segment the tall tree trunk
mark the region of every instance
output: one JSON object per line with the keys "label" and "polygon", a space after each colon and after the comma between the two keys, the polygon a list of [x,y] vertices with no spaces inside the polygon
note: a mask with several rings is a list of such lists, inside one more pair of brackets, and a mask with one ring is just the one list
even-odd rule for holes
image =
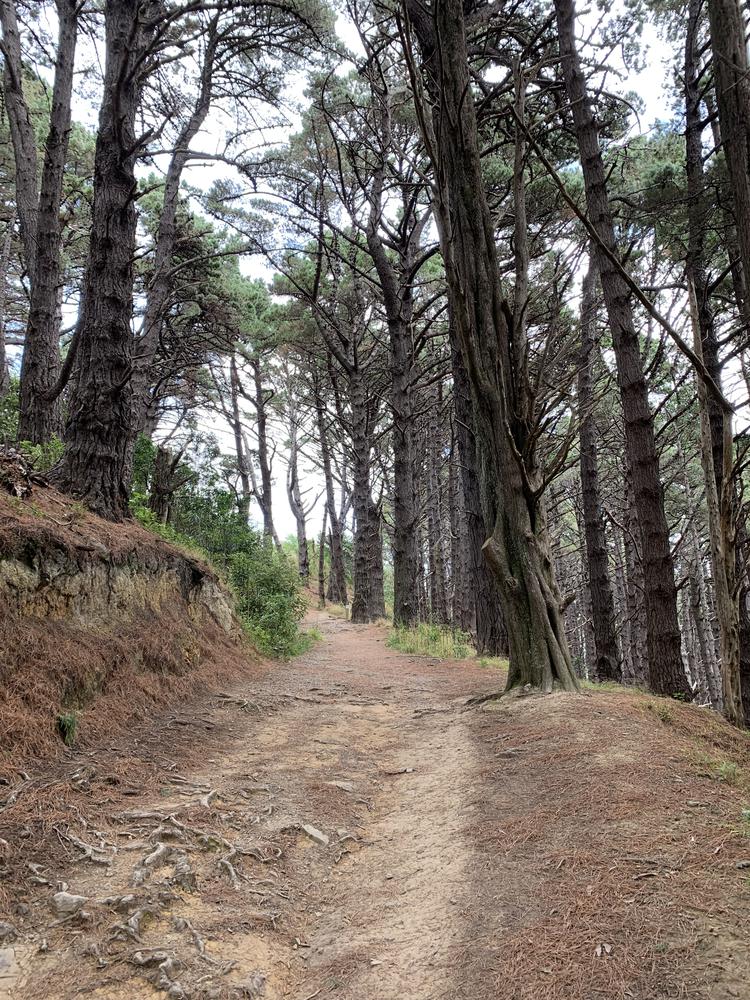
{"label": "tall tree trunk", "polygon": [[326,525],[328,509],[326,504],[324,504],[323,513],[323,520],[321,528],[318,556],[318,589],[319,607],[324,608],[326,603],[325,586],[325,555],[326,533]]}
{"label": "tall tree trunk", "polygon": [[217,31],[218,19],[218,14],[212,20],[206,33],[200,76],[200,86],[193,110],[176,139],[165,177],[163,197],[154,249],[153,271],[147,287],[145,311],[140,333],[135,345],[133,363],[133,448],[139,434],[144,431],[152,401],[150,396],[153,364],[160,344],[164,320],[168,311],[173,286],[171,267],[177,236],[177,215],[182,174],[190,158],[190,145],[202,128],[210,110],[213,93],[213,78],[219,38]]}
{"label": "tall tree trunk", "polygon": [[342,526],[337,511],[330,450],[324,405],[319,384],[315,381],[314,388],[317,423],[322,465],[326,491],[326,507],[331,528],[330,533],[330,562],[328,599],[334,603],[348,605],[346,575],[342,539]]}
{"label": "tall tree trunk", "polygon": [[360,623],[366,623],[379,617],[378,611],[377,580],[373,578],[373,568],[377,562],[377,549],[380,539],[380,534],[373,524],[373,506],[371,494],[371,464],[372,446],[366,390],[360,373],[353,373],[350,379],[350,393],[353,465],[352,473],[353,501],[355,524],[353,554],[353,593],[351,611],[351,620]]}
{"label": "tall tree trunk", "polygon": [[105,7],[106,64],[94,162],[94,196],[90,245],[83,286],[77,358],[78,371],[64,437],[65,452],[53,475],[58,487],[84,501],[99,514],[115,521],[128,516],[128,487],[126,476],[132,416],[131,366],[134,260],[136,227],[135,195],[137,187],[134,169],[138,148],[134,126],[140,101],[144,57],[155,23],[147,17],[156,7],[137,0],[120,0]]}
{"label": "tall tree trunk", "polygon": [[449,621],[446,583],[445,561],[443,545],[444,520],[442,514],[441,491],[441,466],[442,442],[440,436],[438,414],[442,402],[437,392],[432,399],[429,411],[427,454],[426,458],[427,468],[427,495],[426,499],[429,554],[431,619],[435,622],[446,625]]}
{"label": "tall tree trunk", "polygon": [[10,388],[10,375],[7,358],[5,339],[8,272],[13,232],[13,225],[10,219],[6,223],[5,231],[0,252],[0,400],[4,399]]}
{"label": "tall tree trunk", "polygon": [[580,472],[590,599],[595,649],[594,674],[598,680],[621,680],[622,670],[615,630],[615,617],[614,602],[609,573],[606,535],[600,495],[594,411],[593,373],[596,314],[596,273],[591,263],[583,281],[580,327],[581,331],[581,347],[578,368],[578,394],[580,434]]}
{"label": "tall tree trunk", "polygon": [[485,543],[485,554],[499,581],[510,645],[508,688],[530,684],[549,692],[556,683],[571,691],[578,687],[567,645],[541,505],[529,484],[535,470],[520,465],[516,457],[526,451],[528,429],[512,406],[520,387],[514,384],[507,305],[502,298],[494,228],[484,184],[461,0],[444,0],[429,10],[418,0],[407,0],[408,14],[420,44],[427,86],[432,104],[431,114],[422,109],[421,123],[437,181],[436,214],[448,282],[450,315],[470,380],[482,466],[483,509],[495,512],[492,533]]}
{"label": "tall tree trunk", "polygon": [[36,250],[31,277],[30,307],[21,369],[18,437],[41,445],[62,430],[59,397],[50,394],[59,374],[60,298],[62,278],[61,246],[62,240],[60,210],[71,123],[71,105],[78,23],[79,0],[56,0],[58,23],[58,38],[49,125],[46,141],[37,215]]}
{"label": "tall tree trunk", "polygon": [[250,361],[253,378],[254,393],[251,398],[256,411],[256,433],[258,444],[258,463],[261,479],[260,488],[255,488],[255,494],[263,516],[263,534],[273,542],[277,550],[281,551],[281,545],[275,527],[273,519],[272,486],[272,459],[269,446],[268,423],[268,395],[263,385],[262,370],[260,360],[257,356]]}
{"label": "tall tree trunk", "polygon": [[249,521],[250,504],[253,493],[250,466],[250,459],[246,451],[242,425],[242,418],[239,402],[241,390],[235,355],[230,358],[230,389],[231,411],[225,413],[232,428],[235,444],[235,451],[240,485],[238,501],[238,512],[245,526]]}
{"label": "tall tree trunk", "polygon": [[33,281],[36,257],[39,201],[37,147],[35,129],[23,89],[23,66],[20,36],[17,17],[16,0],[0,0],[0,22],[2,26],[3,84],[5,110],[7,114],[15,162],[15,196],[24,266],[29,280]]}
{"label": "tall tree trunk", "polygon": [[650,686],[656,693],[691,698],[691,691],[683,668],[673,561],[665,512],[654,428],[628,285],[612,261],[620,256],[608,197],[606,174],[595,120],[576,46],[574,0],[555,0],[562,70],[580,152],[589,218],[597,237],[594,243],[594,254],[611,328],[624,416],[626,453],[632,476],[634,496],[642,545]]}
{"label": "tall tree trunk", "polygon": [[454,332],[451,329],[451,350],[456,431],[459,454],[463,504],[463,513],[468,539],[467,561],[469,590],[475,616],[475,623],[472,632],[477,653],[490,656],[505,656],[508,652],[508,638],[502,612],[502,599],[498,582],[484,557],[484,545],[489,535],[482,509],[479,469],[479,458],[474,427],[474,413],[468,376]]}
{"label": "tall tree trunk", "polygon": [[293,406],[289,415],[289,423],[290,439],[287,472],[287,493],[290,509],[295,519],[297,539],[298,563],[298,572],[301,580],[306,583],[310,574],[309,555],[307,542],[305,509],[299,481],[298,456],[298,427],[296,410]]}
{"label": "tall tree trunk", "polygon": [[[398,247],[398,261],[395,265],[386,251],[379,229],[383,210],[383,192],[385,177],[385,155],[391,140],[389,108],[381,107],[379,118],[383,147],[383,161],[376,166],[370,198],[371,205],[367,229],[367,244],[378,275],[389,334],[390,364],[390,401],[393,420],[393,540],[394,624],[411,626],[418,618],[417,593],[418,553],[416,528],[418,517],[416,504],[413,393],[414,370],[413,315],[413,268],[423,224],[416,221],[410,191],[403,201],[408,210],[400,229],[401,243]],[[381,102],[388,102],[387,96],[379,95]]]}
{"label": "tall tree trunk", "polygon": [[[742,9],[738,0],[709,0],[708,5],[715,85],[722,145],[727,165],[732,195],[733,209],[745,287],[750,289],[750,77],[745,26]],[[746,303],[746,319],[750,303]]]}

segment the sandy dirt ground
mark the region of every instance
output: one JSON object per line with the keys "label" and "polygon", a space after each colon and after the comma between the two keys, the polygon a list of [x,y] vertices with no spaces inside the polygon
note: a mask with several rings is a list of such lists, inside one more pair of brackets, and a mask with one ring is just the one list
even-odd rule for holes
{"label": "sandy dirt ground", "polygon": [[[323,639],[296,661],[261,668],[247,682],[149,730],[70,759],[68,781],[76,790],[65,824],[48,823],[49,853],[4,834],[24,881],[14,888],[0,946],[0,997],[33,1000],[264,997],[270,1000],[563,1000],[750,997],[750,842],[741,820],[746,797],[726,763],[739,746],[727,727],[698,710],[619,693],[521,698],[477,705],[466,702],[503,686],[497,669],[407,656],[386,647],[386,628],[362,627],[312,612]],[[136,751],[149,759],[156,779],[141,789],[115,777],[117,759]]]}

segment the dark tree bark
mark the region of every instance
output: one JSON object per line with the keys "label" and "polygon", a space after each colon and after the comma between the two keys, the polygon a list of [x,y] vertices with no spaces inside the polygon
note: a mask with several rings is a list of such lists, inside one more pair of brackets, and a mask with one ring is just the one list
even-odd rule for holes
{"label": "dark tree bark", "polygon": [[134,127],[142,89],[145,56],[155,24],[148,15],[155,13],[156,5],[138,0],[118,0],[105,5],[106,64],[95,153],[94,192],[90,245],[83,286],[77,355],[77,374],[64,436],[65,452],[53,475],[60,489],[86,502],[96,513],[116,521],[128,516],[127,466],[132,420],[131,362],[132,358],[133,268],[136,228],[135,196],[137,188],[134,170],[139,144]]}
{"label": "dark tree bark", "polygon": [[[411,226],[401,225],[402,242],[398,249],[398,264],[395,268],[387,254],[378,230],[382,204],[384,169],[382,165],[376,174],[371,197],[371,209],[367,235],[368,247],[378,274],[389,333],[391,386],[390,399],[393,422],[393,458],[394,462],[393,527],[394,624],[412,625],[418,618],[417,593],[418,555],[416,524],[418,519],[414,475],[415,465],[413,391],[414,371],[414,346],[412,337],[414,264],[422,226],[413,219]],[[407,197],[405,207],[411,205]],[[413,214],[413,204],[409,210]]]}
{"label": "dark tree bark", "polygon": [[606,176],[597,127],[575,42],[575,9],[573,0],[555,0],[562,70],[578,143],[590,221],[597,238],[592,244],[612,333],[625,426],[626,455],[630,467],[642,546],[650,687],[659,694],[688,698],[692,696],[682,664],[676,589],[668,526],[665,514],[654,428],[628,285],[614,262],[620,258],[607,190]]}
{"label": "dark tree bark", "polygon": [[379,512],[373,502],[371,491],[372,436],[369,401],[361,373],[355,371],[349,379],[352,432],[352,451],[353,457],[352,480],[353,505],[355,524],[353,566],[353,591],[350,620],[360,623],[366,623],[382,617],[384,613],[382,562],[382,541]]}
{"label": "dark tree bark", "polygon": [[[750,298],[747,292],[750,287],[750,75],[744,17],[738,0],[709,0],[708,6],[719,131],[730,183],[734,232],[739,260],[733,271],[738,304],[746,326],[750,326]],[[720,424],[713,408],[709,410],[718,500],[726,507],[732,506],[738,550],[733,573],[737,594],[732,596],[737,603],[739,637],[738,667],[740,691],[732,693],[735,685],[722,666],[725,707],[730,715],[750,720],[750,616],[747,609],[748,590],[744,567],[739,556],[739,547],[746,543],[746,528],[737,516],[735,495],[725,495],[719,480],[723,468]],[[697,283],[696,292],[705,364],[718,367],[718,349],[712,323],[705,327],[707,304],[703,305]],[[686,71],[693,69],[694,82],[692,94],[688,89],[691,80],[686,80],[686,105],[689,112],[698,99],[696,69],[686,63]],[[696,154],[687,153],[688,171],[693,163],[693,174],[698,178],[698,166],[695,162],[698,140],[693,138]],[[690,36],[685,54],[696,60],[696,52],[689,52]],[[696,121],[692,132],[701,135]],[[738,710],[733,706],[738,697],[740,702]],[[733,515],[728,509],[721,517]],[[699,104],[695,114],[700,117]]]}
{"label": "dark tree bark", "polygon": [[37,147],[35,131],[23,89],[23,63],[15,0],[0,0],[0,22],[2,26],[3,82],[4,99],[14,155],[16,211],[18,216],[23,262],[30,281],[34,279],[37,242],[37,224],[39,204]]}
{"label": "dark tree bark", "polygon": [[63,191],[63,182],[71,125],[71,106],[78,25],[79,0],[56,0],[58,23],[58,38],[49,128],[46,139],[37,218],[37,249],[31,287],[30,308],[20,378],[19,439],[43,444],[63,429],[59,396],[52,392],[59,374],[60,307],[62,276],[61,248],[62,228],[60,213]]}
{"label": "dark tree bark", "polygon": [[497,579],[490,568],[484,555],[484,545],[489,535],[482,509],[477,444],[474,429],[474,414],[468,377],[461,353],[453,330],[451,330],[451,347],[456,434],[459,452],[464,517],[468,538],[467,564],[469,593],[474,615],[471,631],[477,653],[490,656],[505,656],[508,652],[508,637],[503,617],[502,599]]}
{"label": "dark tree bark", "polygon": [[494,228],[483,179],[474,101],[472,96],[462,3],[458,0],[444,0],[427,9],[419,0],[407,0],[407,12],[419,42],[431,109],[420,108],[425,141],[436,178],[436,215],[448,283],[450,314],[470,381],[481,461],[483,508],[494,515],[493,531],[483,547],[500,586],[510,645],[509,689],[529,683],[548,692],[557,683],[570,691],[578,687],[567,645],[540,500],[536,470],[517,460],[526,452],[529,430],[514,404],[520,387],[514,383],[509,309],[502,297]]}
{"label": "dark tree bark", "polygon": [[623,676],[616,636],[614,601],[610,579],[605,528],[600,495],[595,422],[594,417],[593,371],[596,315],[596,273],[591,264],[583,282],[580,326],[581,330],[581,346],[578,370],[578,388],[580,452],[580,472],[590,599],[595,651],[594,672],[598,680],[619,680]]}
{"label": "dark tree bark", "polygon": [[30,281],[30,306],[21,368],[18,437],[39,444],[44,443],[61,430],[59,400],[50,393],[57,380],[59,365],[60,312],[58,305],[62,277],[60,208],[71,121],[71,104],[78,22],[79,0],[57,0],[58,35],[49,124],[45,142],[41,180],[37,194],[35,137],[22,89],[17,83],[23,77],[14,2],[4,0],[0,6],[4,37],[6,106],[8,110],[15,155],[19,214],[26,264]]}
{"label": "dark tree bark", "polygon": [[317,424],[321,455],[321,461],[326,491],[326,509],[331,527],[330,534],[330,563],[328,597],[333,603],[348,605],[346,576],[342,538],[342,526],[337,512],[327,424],[324,404],[319,383],[315,380],[313,384],[315,397]]}
{"label": "dark tree bark", "polygon": [[750,289],[750,75],[744,19],[739,0],[709,0],[708,5],[714,73],[722,146],[725,155],[731,188],[734,216],[745,287]]}
{"label": "dark tree bark", "polygon": [[324,504],[323,511],[323,519],[320,536],[318,555],[318,589],[319,607],[324,608],[326,604],[325,583],[325,557],[326,535],[326,526],[328,509],[326,504]]}

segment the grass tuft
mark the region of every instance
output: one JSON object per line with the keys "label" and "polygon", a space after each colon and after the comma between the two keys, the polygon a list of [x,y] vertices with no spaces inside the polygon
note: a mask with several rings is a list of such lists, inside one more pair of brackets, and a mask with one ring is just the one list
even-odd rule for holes
{"label": "grass tuft", "polygon": [[66,746],[73,747],[78,729],[78,717],[74,710],[58,714],[56,721],[56,726],[58,732]]}
{"label": "grass tuft", "polygon": [[474,651],[468,634],[460,630],[429,623],[421,623],[413,627],[398,626],[393,629],[387,641],[389,647],[411,655],[420,655],[446,659],[464,660],[472,656]]}

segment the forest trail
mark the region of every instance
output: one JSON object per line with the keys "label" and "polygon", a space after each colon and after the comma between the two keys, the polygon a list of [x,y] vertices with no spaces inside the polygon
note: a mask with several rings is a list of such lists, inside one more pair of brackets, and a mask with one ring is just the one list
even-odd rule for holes
{"label": "forest trail", "polygon": [[[592,1000],[596,998],[747,997],[750,967],[745,938],[750,912],[744,861],[750,854],[750,842],[738,833],[740,795],[728,783],[716,781],[709,762],[732,749],[727,726],[681,705],[670,720],[657,718],[651,698],[617,693],[516,699],[486,712],[466,704],[467,698],[499,687],[498,670],[407,656],[386,647],[386,628],[355,626],[316,612],[309,619],[324,635],[311,651],[288,664],[259,667],[258,676],[222,697],[100,752],[76,757],[74,775],[89,766],[75,830],[64,826],[50,857],[31,856],[37,882],[27,881],[16,940],[0,950],[0,996],[23,1000],[198,998],[264,997],[268,1000]],[[156,780],[139,790],[111,774],[126,747],[150,762]],[[54,912],[53,895],[62,881],[78,897],[72,916]],[[92,858],[66,834],[95,847]]]}

